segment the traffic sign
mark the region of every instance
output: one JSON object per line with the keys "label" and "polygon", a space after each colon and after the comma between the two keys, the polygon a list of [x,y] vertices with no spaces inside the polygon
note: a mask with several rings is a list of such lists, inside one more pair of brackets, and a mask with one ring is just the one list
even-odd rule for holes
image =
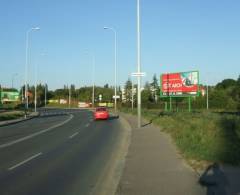
{"label": "traffic sign", "polygon": [[115,96],[113,96],[113,99],[116,99],[114,98],[118,99],[121,97],[118,95]]}
{"label": "traffic sign", "polygon": [[133,76],[138,77],[138,76],[142,77],[146,75],[146,73],[144,72],[135,72],[137,73],[132,73],[131,76]]}

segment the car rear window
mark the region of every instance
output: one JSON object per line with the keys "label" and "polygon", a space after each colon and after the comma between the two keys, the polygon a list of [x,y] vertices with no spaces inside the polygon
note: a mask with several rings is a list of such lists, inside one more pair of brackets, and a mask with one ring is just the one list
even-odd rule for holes
{"label": "car rear window", "polygon": [[106,111],[106,108],[97,108],[96,111]]}

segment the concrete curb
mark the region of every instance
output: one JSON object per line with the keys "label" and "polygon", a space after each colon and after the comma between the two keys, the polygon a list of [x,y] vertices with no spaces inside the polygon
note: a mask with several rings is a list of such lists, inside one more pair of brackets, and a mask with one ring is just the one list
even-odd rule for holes
{"label": "concrete curb", "polygon": [[7,126],[22,122],[35,118],[39,116],[39,115],[38,111],[37,113],[30,114],[27,118],[24,118],[22,117],[18,119],[4,121],[0,122],[0,127]]}

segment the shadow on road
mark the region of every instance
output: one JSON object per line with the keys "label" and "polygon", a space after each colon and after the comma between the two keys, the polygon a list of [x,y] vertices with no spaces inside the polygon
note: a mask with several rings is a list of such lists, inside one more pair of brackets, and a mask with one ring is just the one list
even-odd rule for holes
{"label": "shadow on road", "polygon": [[108,120],[114,120],[119,118],[118,114],[117,116],[110,116]]}
{"label": "shadow on road", "polygon": [[223,171],[217,163],[213,163],[215,164],[210,165],[201,176],[199,180],[199,183],[203,186],[207,188],[207,194],[205,195],[227,195],[227,191],[226,189],[229,184],[229,182]]}

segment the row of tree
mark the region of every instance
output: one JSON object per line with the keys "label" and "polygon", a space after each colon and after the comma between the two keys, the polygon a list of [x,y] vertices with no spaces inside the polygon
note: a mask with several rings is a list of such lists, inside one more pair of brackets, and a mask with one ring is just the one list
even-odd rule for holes
{"label": "row of tree", "polygon": [[[77,89],[73,84],[69,87],[66,85],[63,86],[63,88],[54,90],[48,90],[48,86],[46,85],[38,84],[36,89],[37,99],[38,105],[43,105],[45,101],[45,89],[46,91],[46,97],[47,101],[52,100],[58,100],[63,99],[68,101],[70,95],[72,103],[81,101],[82,102],[92,102],[92,97],[93,87],[86,86]],[[109,87],[109,85],[107,84],[103,86],[105,87],[95,86],[94,88],[95,98],[95,102],[99,102],[100,101],[99,96],[101,96],[101,101],[104,102],[111,102],[113,101],[114,89],[113,87]],[[28,86],[29,96],[29,102],[33,104],[35,97],[35,87],[33,86]],[[23,101],[25,87],[23,86],[20,91],[20,96]],[[120,88],[118,88],[117,92],[119,93]]]}
{"label": "row of tree", "polygon": [[[200,86],[200,88],[204,89],[205,93],[204,95],[200,93],[200,95],[192,98],[192,107],[196,109],[205,109],[207,105],[207,98],[206,91],[208,87],[208,100],[210,109],[233,110],[240,110],[240,75],[237,80],[231,79],[225,79],[217,84],[216,86]],[[73,102],[75,101],[92,102],[92,92],[93,88],[88,86],[77,88],[73,85],[68,86],[64,84],[63,88],[52,91],[47,90],[48,86],[40,84],[37,87],[37,99],[39,105],[43,105],[45,97],[45,88],[47,92],[47,100],[53,99],[57,100],[62,99],[68,100],[70,94]],[[160,85],[156,75],[154,75],[151,82],[146,82],[142,90],[142,103],[143,107],[150,108],[164,108],[167,102],[169,102],[169,98],[160,98]],[[136,102],[137,86],[129,79],[125,82],[124,89],[117,88],[117,94],[120,95],[120,99],[117,102],[123,106],[131,106],[133,100],[134,106],[136,106]],[[102,95],[102,102],[113,102],[114,87],[110,86],[107,84],[102,87],[98,86],[95,87],[95,102],[100,102],[99,96]],[[174,109],[186,108],[189,99],[177,97],[172,99]],[[34,86],[29,86],[29,90],[32,95],[32,103],[34,98]],[[23,94],[21,90],[20,94]],[[22,89],[24,92],[24,87]]]}
{"label": "row of tree", "polygon": [[[214,86],[199,85],[199,89],[205,91],[202,94],[200,90],[199,96],[191,98],[192,106],[195,109],[206,109],[208,104],[208,109],[231,111],[240,111],[240,75],[237,80],[231,79],[225,79],[220,82]],[[165,109],[166,101],[169,105],[170,98],[160,98],[160,85],[156,75],[154,75],[152,81],[153,82],[146,82],[141,94],[142,94],[142,103],[143,107],[150,108],[160,108]],[[129,107],[132,102],[132,98],[136,106],[136,95],[132,96],[132,92],[135,94],[132,88],[137,88],[137,86],[132,84],[131,80],[129,79],[125,82],[126,100],[124,105]],[[176,97],[171,100],[173,105],[172,106],[174,110],[182,109],[186,109],[188,106],[188,98]]]}

